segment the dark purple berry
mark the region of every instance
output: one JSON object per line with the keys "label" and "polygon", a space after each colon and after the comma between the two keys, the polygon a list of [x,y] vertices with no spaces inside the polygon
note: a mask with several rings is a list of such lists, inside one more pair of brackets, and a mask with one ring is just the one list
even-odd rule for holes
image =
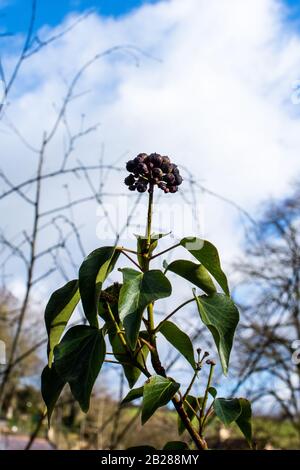
{"label": "dark purple berry", "polygon": [[130,185],[128,189],[131,191],[134,191],[136,189],[136,185],[134,184],[135,185]]}
{"label": "dark purple berry", "polygon": [[134,161],[136,165],[140,163],[144,163],[145,160],[147,156],[146,154],[139,154],[134,160]]}
{"label": "dark purple berry", "polygon": [[161,180],[158,184],[158,187],[163,190],[166,188],[166,183],[162,181]]}
{"label": "dark purple berry", "polygon": [[136,187],[137,187],[137,191],[141,193],[145,192],[147,189],[147,185],[140,183],[138,183]]}
{"label": "dark purple berry", "polygon": [[172,168],[171,164],[167,163],[162,163],[161,168],[164,173],[168,173],[172,172]]}
{"label": "dark purple berry", "polygon": [[163,159],[162,159],[161,155],[157,154],[158,153],[154,153],[149,155],[149,160],[154,166],[155,167],[160,167],[162,163]]}
{"label": "dark purple berry", "polygon": [[131,160],[127,162],[126,167],[127,171],[132,172],[134,171],[136,167],[136,163],[132,160]]}
{"label": "dark purple berry", "polygon": [[169,164],[170,162],[170,160],[168,156],[163,156],[162,159],[162,163],[166,163]]}
{"label": "dark purple berry", "polygon": [[180,174],[175,174],[175,182],[177,186],[178,186],[182,184],[183,179]]}
{"label": "dark purple berry", "polygon": [[159,168],[153,168],[152,173],[152,174],[154,178],[158,178],[161,179],[163,175],[163,173],[161,169]]}
{"label": "dark purple berry", "polygon": [[143,163],[139,163],[136,168],[136,171],[140,174],[144,175],[148,174],[149,171],[147,165]]}
{"label": "dark purple berry", "polygon": [[128,186],[130,186],[134,184],[135,183],[135,179],[133,175],[131,174],[125,178],[124,183]]}
{"label": "dark purple berry", "polygon": [[169,174],[166,174],[163,178],[165,182],[172,185],[175,181],[175,176],[171,173],[167,173]]}
{"label": "dark purple berry", "polygon": [[176,186],[170,186],[169,188],[169,192],[172,193],[176,193],[178,191],[178,187]]}
{"label": "dark purple berry", "polygon": [[139,159],[140,162],[144,162],[147,157],[148,159],[148,155],[145,153],[142,153],[138,154],[136,158]]}

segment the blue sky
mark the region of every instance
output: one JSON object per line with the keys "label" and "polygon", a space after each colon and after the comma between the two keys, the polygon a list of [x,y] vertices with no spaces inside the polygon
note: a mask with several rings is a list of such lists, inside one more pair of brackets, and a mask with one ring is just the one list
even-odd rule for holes
{"label": "blue sky", "polygon": [[[37,27],[47,24],[51,26],[57,25],[66,15],[72,11],[80,12],[90,9],[96,9],[101,15],[117,17],[128,13],[144,4],[156,3],[160,0],[56,0],[52,1],[44,0],[38,0],[37,19]],[[14,32],[25,31],[30,14],[31,0],[0,0],[0,7],[2,2],[5,6],[0,15],[0,29],[9,32]]]}
{"label": "blue sky", "polygon": [[[118,17],[128,13],[144,4],[151,4],[159,2],[161,0],[56,0],[52,1],[44,0],[38,0],[38,5],[36,22],[36,26],[39,27],[46,24],[52,26],[59,24],[66,15],[72,11],[81,12],[90,9],[94,9],[104,16],[109,16]],[[26,30],[30,12],[31,0],[0,0],[0,9],[2,3],[4,7],[0,14],[0,31],[11,32],[20,32]],[[299,0],[284,0],[287,5],[291,8],[289,18],[296,21],[300,20],[300,5]]]}

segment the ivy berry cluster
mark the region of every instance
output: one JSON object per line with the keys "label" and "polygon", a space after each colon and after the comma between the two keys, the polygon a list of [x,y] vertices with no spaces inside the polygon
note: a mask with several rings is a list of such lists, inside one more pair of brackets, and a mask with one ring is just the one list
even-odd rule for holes
{"label": "ivy berry cluster", "polygon": [[182,184],[183,179],[177,166],[171,162],[169,156],[162,156],[156,152],[149,155],[145,153],[141,153],[137,157],[127,162],[126,169],[131,173],[125,179],[124,181],[129,190],[133,191],[137,190],[138,192],[143,193],[147,191],[151,191],[151,187],[155,185],[166,193],[176,193],[178,190],[178,186]]}

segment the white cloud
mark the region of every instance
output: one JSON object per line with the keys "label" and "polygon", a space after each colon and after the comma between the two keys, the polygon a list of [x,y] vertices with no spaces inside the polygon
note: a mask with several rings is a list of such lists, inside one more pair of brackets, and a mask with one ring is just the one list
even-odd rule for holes
{"label": "white cloud", "polygon": [[[65,83],[83,63],[99,51],[117,44],[131,44],[136,45],[160,61],[141,57],[140,67],[136,68],[133,60],[120,53],[106,58],[89,68],[80,81],[78,92],[90,91],[72,104],[70,122],[74,128],[78,125],[81,112],[85,113],[90,124],[101,120],[100,133],[91,135],[81,142],[73,158],[93,162],[99,155],[101,142],[105,143],[107,159],[111,161],[126,151],[133,155],[141,151],[155,151],[172,156],[176,162],[190,167],[208,187],[252,211],[262,198],[284,194],[289,181],[299,170],[300,124],[298,107],[291,103],[292,84],[300,76],[300,35],[285,22],[285,9],[278,0],[210,0],[172,0],[144,7],[120,19],[105,19],[94,14],[67,36],[27,62],[20,77],[8,114],[29,141],[36,144],[43,131],[55,118],[53,102],[58,103],[65,91]],[[227,262],[236,251],[237,228],[236,214],[230,207],[210,198],[205,197],[205,234],[219,245]],[[2,164],[17,181],[23,174],[32,174],[35,157],[22,147],[8,131],[2,128]],[[61,133],[51,148],[48,168],[53,165],[62,146]],[[86,223],[94,228],[97,221],[93,205],[83,214]],[[58,188],[49,186],[48,199],[61,198]],[[95,246],[96,240],[93,232],[89,239],[91,249]],[[21,224],[26,224],[25,213],[20,215]],[[77,183],[72,194],[81,194]],[[9,219],[6,224],[14,223]]]}

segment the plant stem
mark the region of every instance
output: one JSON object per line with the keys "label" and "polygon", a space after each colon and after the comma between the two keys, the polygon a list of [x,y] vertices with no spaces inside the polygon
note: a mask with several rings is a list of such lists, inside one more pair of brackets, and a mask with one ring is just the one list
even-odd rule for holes
{"label": "plant stem", "polygon": [[[166,372],[160,361],[157,349],[156,340],[156,335],[157,327],[155,330],[154,319],[154,303],[151,303],[147,308],[148,316],[148,320],[146,325],[149,336],[149,340],[151,347],[150,352],[152,365],[156,373],[166,378]],[[206,441],[200,436],[193,426],[183,406],[183,400],[176,395],[172,398],[172,402],[186,429],[190,435],[198,450],[203,450],[207,449]],[[151,259],[149,255],[151,240],[152,208],[153,210],[153,185],[150,185],[148,206],[147,223],[146,233],[147,243],[145,270],[143,271],[148,271],[149,269]],[[172,315],[183,306],[196,299],[191,299],[172,312]],[[170,318],[171,314],[167,317]]]}
{"label": "plant stem", "polygon": [[133,259],[123,250],[121,250],[121,253],[125,256],[140,270],[142,270],[138,263]]}
{"label": "plant stem", "polygon": [[155,329],[155,333],[156,331],[157,333],[163,324],[165,322],[168,320],[176,313],[182,308],[186,305],[196,300],[193,298],[186,301],[181,304],[174,310],[161,321]]}
{"label": "plant stem", "polygon": [[137,252],[137,251],[126,248],[122,246],[117,246],[116,249],[117,250],[130,253],[137,255],[141,255],[142,254]]}
{"label": "plant stem", "polygon": [[145,366],[145,368],[144,368],[133,355],[126,342],[124,335],[115,319],[110,306],[108,302],[106,303],[110,317],[113,323],[117,333],[119,337],[123,347],[128,356],[131,360],[135,367],[139,368],[147,377],[150,377],[151,375]]}
{"label": "plant stem", "polygon": [[205,410],[208,398],[208,391],[211,385],[215,364],[211,364],[210,366],[210,370],[206,388],[205,391],[204,397],[200,413],[201,424],[200,427],[200,435],[202,435],[203,427],[205,416]]}
{"label": "plant stem", "polygon": [[194,374],[190,383],[186,391],[183,396],[183,400],[184,402],[189,393],[197,377],[198,371],[199,370],[195,370]]}
{"label": "plant stem", "polygon": [[[150,184],[149,191],[148,208],[147,219],[146,236],[147,240],[146,249],[148,253],[149,251],[149,250],[151,242],[151,232],[152,218],[153,204],[153,200],[154,188],[153,184]],[[148,255],[149,257],[149,252]]]}
{"label": "plant stem", "polygon": [[155,259],[155,258],[160,256],[182,245],[179,243],[176,244],[158,253],[151,257],[151,260]]}

